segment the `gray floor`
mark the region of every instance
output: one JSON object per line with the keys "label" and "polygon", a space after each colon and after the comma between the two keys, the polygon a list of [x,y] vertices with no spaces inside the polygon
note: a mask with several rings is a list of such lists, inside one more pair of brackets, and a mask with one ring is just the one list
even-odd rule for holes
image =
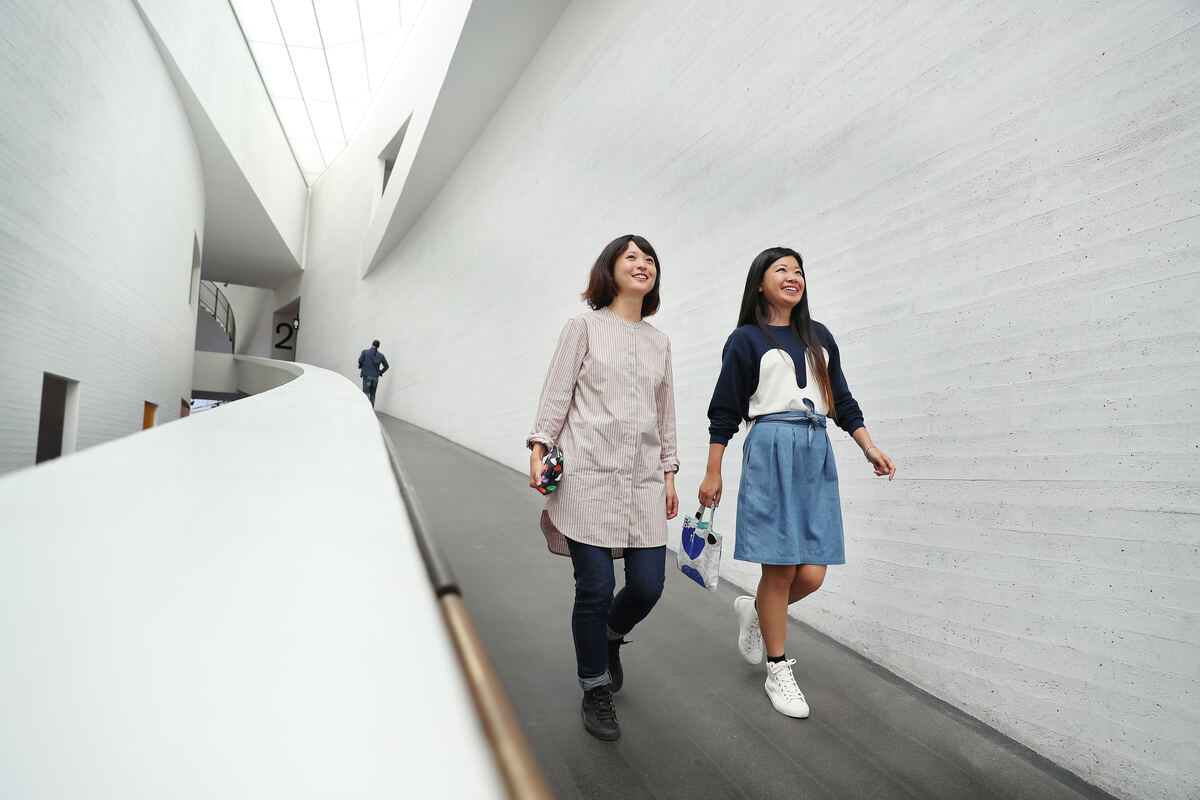
{"label": "gray floor", "polygon": [[421,500],[424,510],[462,588],[462,595],[558,798],[751,798],[755,799],[852,798],[1110,798],[986,726],[939,701],[810,628],[793,621],[788,636],[789,654],[798,658],[797,675],[814,711],[808,720],[792,720],[773,711],[763,691],[764,668],[746,665],[735,650],[736,626],[730,604],[739,591],[729,585],[710,595],[669,567],[664,597],[621,652],[627,678],[616,702],[623,737],[616,743],[601,743],[582,730],[570,627],[573,584],[569,560],[549,554],[537,526],[542,500],[521,474],[404,422],[381,414]]}

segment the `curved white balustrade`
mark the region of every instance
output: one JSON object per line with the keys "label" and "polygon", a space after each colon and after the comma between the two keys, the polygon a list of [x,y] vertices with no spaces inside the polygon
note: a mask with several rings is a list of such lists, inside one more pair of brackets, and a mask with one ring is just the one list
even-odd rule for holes
{"label": "curved white balustrade", "polygon": [[241,387],[284,385],[228,405],[0,478],[0,797],[499,797],[503,791],[416,545],[372,409],[356,385],[335,373],[299,364],[231,356]]}

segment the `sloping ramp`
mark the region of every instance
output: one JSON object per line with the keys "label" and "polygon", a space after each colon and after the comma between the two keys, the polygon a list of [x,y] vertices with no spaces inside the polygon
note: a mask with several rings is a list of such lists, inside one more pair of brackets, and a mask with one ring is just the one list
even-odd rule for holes
{"label": "sloping ramp", "polygon": [[732,600],[740,591],[729,585],[707,594],[676,572],[669,552],[666,591],[653,613],[629,636],[633,643],[621,650],[626,682],[615,700],[623,737],[615,744],[594,740],[582,728],[570,625],[573,585],[570,560],[547,553],[537,523],[543,499],[527,487],[527,477],[404,421],[380,414],[418,493],[425,512],[459,582],[464,599],[554,791],[560,799],[653,798],[779,800],[873,798],[904,798],[1068,800],[1111,797],[992,729],[936,699],[794,619],[788,635],[789,656],[797,658],[796,676],[813,709],[809,720],[791,720],[773,711],[762,689],[766,668],[746,665],[737,652]]}

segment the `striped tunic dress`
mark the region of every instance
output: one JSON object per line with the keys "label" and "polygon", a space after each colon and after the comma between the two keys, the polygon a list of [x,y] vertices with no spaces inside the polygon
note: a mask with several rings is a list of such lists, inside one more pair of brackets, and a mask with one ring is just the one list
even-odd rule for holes
{"label": "striped tunic dress", "polygon": [[564,474],[558,489],[547,497],[541,525],[551,552],[569,555],[564,536],[575,541],[615,549],[665,546],[667,538],[664,473],[678,471],[676,427],[670,345],[667,336],[645,321],[630,323],[607,307],[570,318],[563,329],[542,390],[535,422],[525,444],[558,444],[564,455]]}

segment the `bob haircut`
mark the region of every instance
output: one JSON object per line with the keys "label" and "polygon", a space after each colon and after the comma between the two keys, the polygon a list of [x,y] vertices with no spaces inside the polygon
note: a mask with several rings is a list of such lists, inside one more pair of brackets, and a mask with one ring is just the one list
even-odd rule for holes
{"label": "bob haircut", "polygon": [[611,305],[618,292],[614,274],[615,263],[627,249],[629,243],[633,243],[643,252],[654,260],[656,271],[655,284],[643,299],[641,313],[643,317],[652,316],[660,306],[661,263],[652,245],[643,237],[633,234],[628,234],[615,239],[605,247],[591,269],[587,289],[580,295],[594,311]]}
{"label": "bob haircut", "polygon": [[[779,259],[789,256],[794,257],[800,267],[802,276],[806,277],[801,255],[795,250],[785,247],[772,247],[763,251],[755,257],[749,269],[737,325],[757,325],[772,343],[779,345],[767,325],[770,319],[770,309],[763,292],[759,291],[768,268]],[[806,359],[817,383],[817,388],[825,399],[829,418],[834,419],[834,403],[827,366],[821,354],[823,346],[818,337],[810,314],[808,300],[809,294],[807,283],[799,302],[792,308],[789,321],[790,327],[797,340],[804,344],[806,351]]]}

